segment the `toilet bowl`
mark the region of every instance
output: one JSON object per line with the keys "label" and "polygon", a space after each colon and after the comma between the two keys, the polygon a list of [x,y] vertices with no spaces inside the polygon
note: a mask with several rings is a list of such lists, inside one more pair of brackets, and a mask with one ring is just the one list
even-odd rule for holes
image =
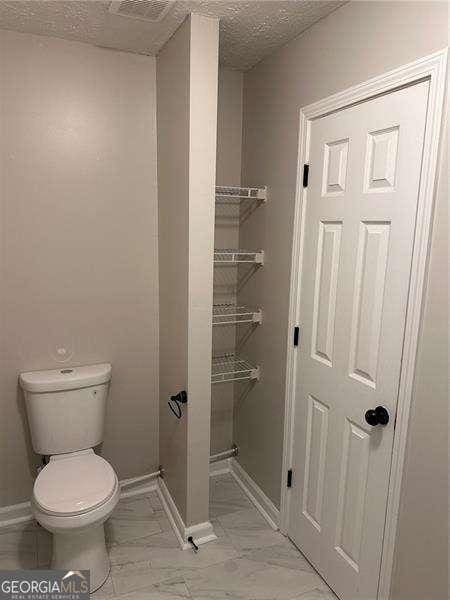
{"label": "toilet bowl", "polygon": [[93,448],[99,445],[103,439],[106,404],[112,368],[109,363],[68,368],[21,373],[20,384],[24,392],[28,420],[33,448],[36,453],[50,457],[49,461],[36,477],[31,501],[33,513],[37,521],[53,535],[52,567],[69,570],[90,570],[91,591],[98,589],[107,579],[110,568],[105,542],[104,523],[112,512],[119,499],[119,486],[116,474],[110,464],[94,452]]}
{"label": "toilet bowl", "polygon": [[50,457],[50,461],[40,472],[35,482],[31,504],[34,516],[42,526],[53,534],[53,549],[51,567],[56,569],[77,570],[91,570],[91,592],[101,587],[109,575],[110,565],[105,543],[104,524],[114,509],[119,499],[119,486],[117,476],[108,462],[89,449]]}

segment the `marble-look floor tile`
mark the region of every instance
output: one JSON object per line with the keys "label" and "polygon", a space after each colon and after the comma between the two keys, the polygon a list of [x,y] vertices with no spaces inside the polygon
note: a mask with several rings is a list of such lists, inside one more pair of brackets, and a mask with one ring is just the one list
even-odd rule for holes
{"label": "marble-look floor tile", "polygon": [[109,576],[105,583],[100,588],[90,595],[91,600],[108,600],[112,599],[115,595],[111,576]]}
{"label": "marble-look floor tile", "polygon": [[271,529],[261,515],[253,508],[218,517],[217,519],[235,548],[239,551],[244,551],[279,544],[285,541],[285,537],[278,532]]}
{"label": "marble-look floor tile", "polygon": [[167,549],[171,548],[176,550],[180,549],[180,544],[172,528],[168,531],[165,531],[151,536],[152,547],[155,549]]}
{"label": "marble-look floor tile", "polygon": [[211,519],[210,521],[213,527],[215,535],[220,539],[223,538],[227,538],[227,534],[220,522],[216,519]]}
{"label": "marble-look floor tile", "polygon": [[138,520],[149,517],[154,513],[149,499],[145,496],[139,496],[137,497],[132,497],[123,499],[118,502],[112,514],[112,518],[134,520]]}
{"label": "marble-look floor tile", "polygon": [[231,598],[229,599],[242,598],[238,594],[244,582],[248,580],[255,574],[263,570],[265,566],[243,558],[237,558],[199,571],[184,575],[187,586],[192,598],[209,598],[214,599]]}
{"label": "marble-look floor tile", "polygon": [[244,557],[250,560],[264,563],[268,565],[277,566],[305,571],[314,572],[314,569],[306,559],[288,539],[287,539],[280,544],[252,550],[244,553]]}
{"label": "marble-look floor tile", "polygon": [[306,592],[300,595],[292,597],[292,600],[339,600],[329,588],[323,583],[324,589],[320,588],[317,588],[311,591]]}
{"label": "marble-look floor tile", "polygon": [[149,501],[152,508],[155,509],[163,509],[163,505],[159,496],[157,492],[156,491],[152,491],[147,494],[147,497]]}
{"label": "marble-look floor tile", "polygon": [[111,573],[115,594],[120,595],[152,586],[160,583],[177,579],[180,582],[184,582],[177,568],[153,568],[147,560],[143,562],[129,563],[112,567]]}
{"label": "marble-look floor tile", "polygon": [[162,528],[159,522],[161,515],[155,513],[148,498],[144,496],[143,497],[131,498],[120,501],[114,511],[111,517],[105,524],[105,529],[107,542],[111,544],[131,541],[146,537],[162,531]]}
{"label": "marble-look floor tile", "polygon": [[153,534],[160,533],[162,529],[157,520],[130,521],[126,520],[111,518],[105,525],[106,536],[109,544],[131,542],[149,536]]}
{"label": "marble-look floor tile", "polygon": [[150,551],[160,548],[169,549],[179,549],[179,544],[172,530],[167,532],[161,533],[118,544],[113,544],[109,546],[109,552],[110,560],[112,565],[117,565],[136,562],[149,561],[152,555]]}
{"label": "marble-look floor tile", "polygon": [[186,584],[178,580],[169,581],[146,588],[141,590],[137,590],[121,596],[116,596],[117,600],[187,600],[190,596]]}
{"label": "marble-look floor tile", "polygon": [[157,492],[151,492],[143,496],[127,498],[121,501],[117,506],[111,517],[113,519],[117,519],[133,521],[149,520],[158,522],[162,531],[166,531],[171,530],[171,526]]}
{"label": "marble-look floor tile", "polygon": [[321,579],[316,573],[258,563],[242,558],[201,570],[195,578],[186,578],[187,585],[193,599],[226,600],[232,599],[241,600],[291,600],[303,593],[321,588]]}
{"label": "marble-look floor tile", "polygon": [[186,570],[183,574],[185,580],[189,588],[194,585],[198,581],[215,577],[218,582],[236,578],[243,579],[248,577],[254,573],[264,570],[268,566],[248,559],[244,557],[239,557],[208,567],[198,570]]}
{"label": "marble-look floor tile", "polygon": [[148,538],[141,538],[141,539],[122,544],[114,544],[109,546],[108,550],[111,566],[124,565],[129,563],[132,564],[137,562],[149,561],[148,552]]}
{"label": "marble-look floor tile", "polygon": [[20,529],[6,529],[0,531],[0,569],[13,569],[36,568],[37,564],[37,554],[36,531],[32,531]]}
{"label": "marble-look floor tile", "polygon": [[[198,555],[189,549],[182,551],[163,508],[160,498],[156,492],[121,500],[105,528],[112,569],[109,579],[91,598],[95,600],[246,600],[337,600],[318,574],[290,541],[278,532],[273,531],[253,506],[230,475],[222,475],[211,478],[211,521],[219,539],[201,546]],[[0,530],[0,568],[18,568],[47,567],[51,559],[52,535],[33,521]]]}
{"label": "marble-look floor tile", "polygon": [[210,518],[214,519],[220,516],[228,514],[245,509],[252,508],[252,504],[236,483],[231,475],[223,475],[210,478]]}
{"label": "marble-look floor tile", "polygon": [[53,543],[52,534],[48,531],[43,528],[39,528],[36,533],[37,545],[37,566],[40,568],[49,568],[51,560],[52,554],[52,547]]}
{"label": "marble-look floor tile", "polygon": [[160,509],[154,508],[152,518],[154,522],[157,522],[162,532],[169,531],[173,531],[172,527],[168,518],[163,508]]}
{"label": "marble-look floor tile", "polygon": [[225,539],[219,539],[201,546],[197,554],[190,549],[184,550],[178,547],[177,549],[171,548],[154,547],[150,548],[150,561],[152,566],[156,568],[167,568],[171,566],[182,569],[200,569],[237,557],[238,553],[234,547]]}

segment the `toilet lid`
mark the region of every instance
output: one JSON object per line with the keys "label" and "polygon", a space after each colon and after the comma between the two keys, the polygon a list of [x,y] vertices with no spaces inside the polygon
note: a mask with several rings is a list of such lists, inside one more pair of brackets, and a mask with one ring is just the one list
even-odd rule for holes
{"label": "toilet lid", "polygon": [[81,454],[71,457],[52,460],[41,470],[34,484],[34,499],[41,508],[46,512],[54,514],[79,514],[92,509],[104,503],[112,496],[117,484],[117,477],[111,465],[101,457],[92,452],[87,454]]}

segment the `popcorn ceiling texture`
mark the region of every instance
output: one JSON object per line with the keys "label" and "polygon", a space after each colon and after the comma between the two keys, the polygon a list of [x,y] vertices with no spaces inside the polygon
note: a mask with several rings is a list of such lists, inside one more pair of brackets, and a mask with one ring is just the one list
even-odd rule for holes
{"label": "popcorn ceiling texture", "polygon": [[0,0],[0,28],[22,32],[61,38],[93,44],[99,46],[148,55],[155,55],[183,21],[188,13],[192,12],[220,18],[220,61],[223,66],[240,70],[247,70],[282,45],[343,4],[343,0],[304,0],[278,1],[262,0],[246,1],[205,0],[177,1],[166,17],[159,23],[152,23],[116,15],[109,12],[109,1],[101,0]]}

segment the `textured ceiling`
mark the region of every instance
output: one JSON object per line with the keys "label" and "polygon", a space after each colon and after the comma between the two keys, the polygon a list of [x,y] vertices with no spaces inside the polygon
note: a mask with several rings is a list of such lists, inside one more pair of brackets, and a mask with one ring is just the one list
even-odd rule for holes
{"label": "textured ceiling", "polygon": [[247,70],[273,51],[343,4],[346,0],[299,0],[283,1],[258,0],[248,1],[206,0],[176,1],[166,17],[157,24],[128,18],[110,13],[108,9],[110,4],[109,0],[0,0],[0,28],[79,41],[105,47],[154,56],[190,12],[220,17],[220,59],[223,66],[243,70]]}

